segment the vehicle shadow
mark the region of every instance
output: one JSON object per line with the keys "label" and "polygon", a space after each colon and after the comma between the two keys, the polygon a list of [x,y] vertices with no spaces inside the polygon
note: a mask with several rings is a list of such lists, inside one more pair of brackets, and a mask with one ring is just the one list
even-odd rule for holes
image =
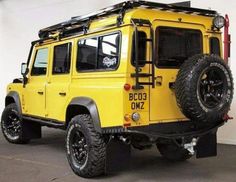
{"label": "vehicle shadow", "polygon": [[61,152],[64,152],[65,150],[65,143],[66,131],[53,129],[44,127],[42,130],[42,138],[38,139],[35,139],[29,142],[31,143],[27,144],[30,146],[36,146],[47,145],[47,147],[56,149],[57,150]]}
{"label": "vehicle shadow", "polygon": [[[106,175],[101,177],[95,178],[96,179],[108,179],[112,178],[116,176],[123,175],[127,174],[131,172],[137,175],[141,174],[154,176],[161,173],[165,173],[169,170],[175,170],[175,168],[182,168],[187,167],[192,165],[191,162],[174,163],[166,160],[160,156],[159,152],[155,146],[148,150],[141,151],[131,148],[129,156],[126,150],[122,151],[117,148],[122,147],[122,143],[120,146],[114,148],[113,151],[107,151],[110,157],[111,155],[112,161],[107,161]],[[33,140],[27,145],[34,147],[41,146],[45,146],[49,152],[53,155],[52,151],[57,152],[57,155],[65,155],[65,142],[66,132],[61,130],[57,130],[49,128],[43,128],[42,133],[42,139]],[[118,152],[114,152],[114,150],[118,150]],[[158,171],[157,173],[153,170]],[[65,159],[66,161],[66,156]]]}
{"label": "vehicle shadow", "polygon": [[[116,169],[111,170],[109,169],[105,176],[92,179],[92,180],[103,181],[111,181],[109,180],[124,178],[126,182],[129,177],[132,181],[136,180],[141,181],[149,180],[170,181],[203,181],[206,179],[211,179],[222,178],[223,173],[225,168],[227,169],[227,173],[234,174],[235,169],[232,158],[235,148],[231,147],[229,151],[229,146],[219,146],[220,150],[218,158],[210,158],[198,160],[194,157],[187,161],[178,163],[170,162],[161,157],[156,147],[154,145],[151,149],[142,151],[131,149],[131,154],[128,158],[126,154],[124,158],[122,158],[113,155],[115,161]],[[58,166],[62,167],[62,170],[69,172],[68,178],[78,179],[76,175],[73,174],[67,162],[65,155],[65,142],[66,132],[49,128],[43,128],[42,139],[33,140],[27,145],[13,145],[7,144],[7,142],[1,138],[2,151],[6,154],[9,150],[9,155],[16,155],[20,152],[20,158],[27,159],[49,163],[53,166]],[[228,166],[221,162],[219,162],[223,159],[231,164]]]}

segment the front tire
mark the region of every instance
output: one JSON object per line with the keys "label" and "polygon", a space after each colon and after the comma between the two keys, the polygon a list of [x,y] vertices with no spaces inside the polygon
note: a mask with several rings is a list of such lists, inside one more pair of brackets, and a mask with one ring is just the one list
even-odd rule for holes
{"label": "front tire", "polygon": [[2,114],[1,122],[1,126],[2,132],[7,141],[11,143],[18,144],[24,144],[29,142],[30,140],[23,137],[23,126],[21,114],[19,112],[15,103],[12,103],[5,107],[5,108]]}
{"label": "front tire", "polygon": [[67,158],[70,165],[73,171],[78,175],[82,177],[89,178],[98,176],[104,174],[105,170],[106,148],[103,136],[95,131],[92,119],[91,119],[90,115],[84,114],[82,115],[78,115],[73,118],[69,124],[67,131],[66,144],[67,154]]}

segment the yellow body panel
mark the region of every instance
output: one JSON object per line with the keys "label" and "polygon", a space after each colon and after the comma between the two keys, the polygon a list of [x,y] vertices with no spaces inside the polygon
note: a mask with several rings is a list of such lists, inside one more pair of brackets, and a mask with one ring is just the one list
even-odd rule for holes
{"label": "yellow body panel", "polygon": [[[36,116],[56,120],[64,123],[66,119],[66,110],[71,100],[76,97],[88,97],[95,101],[98,111],[101,123],[101,127],[110,127],[123,126],[128,123],[132,126],[149,125],[147,124],[156,123],[178,121],[186,119],[177,105],[173,89],[169,88],[169,83],[175,81],[178,69],[165,69],[155,68],[156,82],[155,89],[145,85],[144,90],[134,91],[136,90],[124,91],[124,84],[128,83],[134,86],[135,80],[130,75],[135,72],[135,68],[130,64],[132,44],[132,40],[134,29],[130,22],[132,18],[140,18],[149,20],[152,24],[154,30],[159,26],[167,26],[201,30],[203,37],[203,53],[209,53],[209,37],[213,36],[218,37],[221,43],[221,36],[220,32],[211,32],[212,21],[212,17],[193,15],[156,10],[138,8],[127,12],[124,18],[124,25],[105,28],[102,27],[116,23],[117,15],[91,22],[90,28],[88,34],[69,37],[59,41],[55,41],[49,40],[42,44],[36,44],[31,61],[30,67],[31,69],[36,50],[43,47],[48,47],[50,51],[48,60],[49,60],[47,72],[47,76],[34,76],[28,75],[28,82],[24,89],[22,84],[10,84],[7,92],[14,91],[18,92],[20,96],[23,114]],[[105,71],[80,73],[76,70],[77,48],[77,44],[78,40],[99,35],[105,35],[112,32],[121,32],[121,46],[120,63],[118,69],[113,71]],[[71,67],[70,74],[64,75],[52,75],[53,46],[68,42],[72,42],[72,46]],[[125,115],[131,116],[134,111],[140,113],[141,119],[137,122],[123,120]],[[147,47],[147,60],[151,60],[151,56],[150,44]],[[143,69],[143,72],[149,73],[150,65],[146,65]],[[149,28],[139,28],[147,33],[150,38]],[[148,78],[142,80],[148,82]],[[161,85],[157,84],[161,81]]]}
{"label": "yellow body panel", "polygon": [[39,77],[30,79],[29,84],[27,84],[23,91],[23,94],[25,106],[23,112],[25,112],[25,114],[37,116],[41,117],[45,117],[46,96],[45,94],[46,88],[46,77],[42,76]]}

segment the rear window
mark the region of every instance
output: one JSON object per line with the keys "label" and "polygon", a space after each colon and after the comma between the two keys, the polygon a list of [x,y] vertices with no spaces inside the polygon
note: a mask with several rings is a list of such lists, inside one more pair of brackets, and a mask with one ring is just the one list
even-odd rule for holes
{"label": "rear window", "polygon": [[158,27],[156,30],[156,52],[155,61],[158,67],[169,68],[178,68],[182,65],[185,60],[197,54],[199,54],[203,52],[202,47],[202,33],[198,30],[186,29],[167,27]]}

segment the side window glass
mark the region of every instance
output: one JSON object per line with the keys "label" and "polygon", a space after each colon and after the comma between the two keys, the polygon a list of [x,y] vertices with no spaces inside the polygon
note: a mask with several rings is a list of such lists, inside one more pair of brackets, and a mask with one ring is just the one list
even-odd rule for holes
{"label": "side window glass", "polygon": [[120,39],[119,34],[111,34],[113,35],[109,35],[100,37],[98,61],[98,69],[114,69],[117,67],[119,60],[119,45]]}
{"label": "side window glass", "polygon": [[213,37],[211,38],[210,39],[210,52],[211,54],[215,54],[220,56],[220,43],[218,38],[214,37]]}
{"label": "side window glass", "polygon": [[114,34],[107,35],[91,38],[86,39],[78,41],[77,61],[76,66],[78,71],[88,71],[95,70],[93,71],[102,70],[112,70],[116,69],[119,63],[120,45],[120,34],[116,33]]}
{"label": "side window glass", "polygon": [[60,45],[54,47],[54,52],[53,65],[53,69],[52,74],[66,74],[70,72],[71,58],[71,43],[69,43]]}
{"label": "side window glass", "polygon": [[[141,62],[144,61],[146,60],[146,51],[147,41],[146,43],[147,36],[145,32],[139,31],[138,32],[138,56],[139,66],[143,66],[146,64]],[[131,63],[134,67],[136,63],[135,56],[135,34],[133,34],[132,47],[132,52]]]}
{"label": "side window glass", "polygon": [[97,60],[97,53],[98,43],[98,39],[96,38],[90,38],[92,39],[80,40],[78,43],[77,60],[77,70],[91,70],[96,69],[97,65],[96,58]]}
{"label": "side window glass", "polygon": [[33,76],[46,75],[48,62],[48,48],[43,48],[38,50],[37,49],[36,55],[32,69],[31,74]]}

